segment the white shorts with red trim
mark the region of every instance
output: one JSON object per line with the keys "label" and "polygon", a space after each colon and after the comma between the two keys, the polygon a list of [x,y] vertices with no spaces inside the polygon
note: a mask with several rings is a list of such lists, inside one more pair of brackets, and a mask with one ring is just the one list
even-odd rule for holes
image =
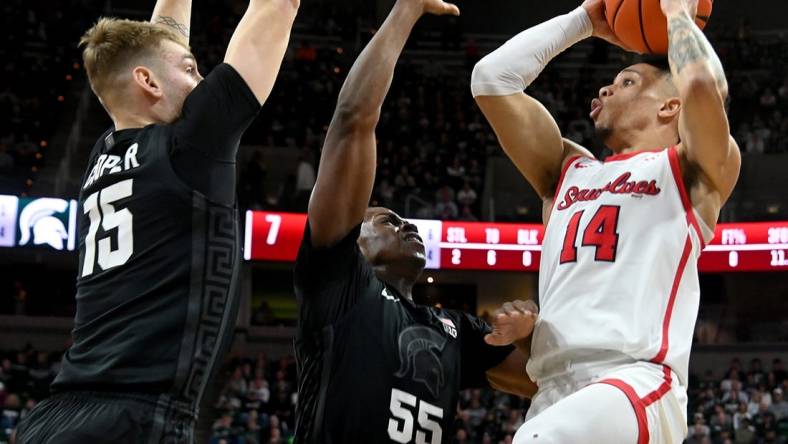
{"label": "white shorts with red trim", "polygon": [[539,390],[534,397],[525,422],[516,433],[513,443],[566,444],[681,444],[687,432],[686,417],[687,400],[686,389],[679,385],[675,374],[668,367],[647,362],[636,362],[603,369],[587,378],[567,377],[557,377],[540,383]]}

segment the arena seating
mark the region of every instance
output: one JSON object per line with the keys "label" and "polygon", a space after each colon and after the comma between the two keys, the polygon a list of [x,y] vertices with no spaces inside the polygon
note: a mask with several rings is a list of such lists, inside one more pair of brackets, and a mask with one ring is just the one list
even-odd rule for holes
{"label": "arena seating", "polygon": [[[788,441],[788,374],[781,360],[767,362],[756,358],[746,363],[733,358],[727,370],[711,369],[701,375],[691,375],[689,394],[689,434],[686,444],[743,444],[782,443]],[[221,388],[216,405],[206,411],[215,412],[209,444],[273,444],[289,442],[294,426],[294,405],[297,400],[295,363],[292,356],[270,361],[262,352],[252,356],[236,356],[228,359],[219,379],[225,382]],[[0,352],[0,444],[6,444],[17,422],[41,399],[48,394],[48,386],[58,369],[60,358],[58,353],[46,353],[30,348]],[[529,404],[527,400],[486,389],[475,389],[462,391],[455,422],[454,443],[510,443],[513,434],[523,422],[523,414]]]}

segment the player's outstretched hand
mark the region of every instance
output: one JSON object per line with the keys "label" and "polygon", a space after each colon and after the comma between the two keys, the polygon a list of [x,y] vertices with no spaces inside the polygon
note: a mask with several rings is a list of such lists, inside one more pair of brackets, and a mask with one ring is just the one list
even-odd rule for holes
{"label": "player's outstretched hand", "polygon": [[695,17],[697,14],[698,4],[698,0],[660,0],[660,5],[664,14],[668,16],[676,12],[686,12],[691,17]]}
{"label": "player's outstretched hand", "polygon": [[631,48],[627,47],[614,33],[607,22],[605,15],[605,0],[585,0],[581,5],[587,12],[591,20],[593,27],[592,35],[605,40],[612,44],[618,46],[627,51],[634,52]]}
{"label": "player's outstretched hand", "polygon": [[538,308],[534,302],[530,300],[525,301],[519,300],[506,303],[493,314],[492,325],[493,331],[485,336],[485,342],[490,345],[503,346],[511,344],[519,340],[527,338],[532,332],[537,318]]}
{"label": "player's outstretched hand", "polygon": [[460,16],[460,10],[455,4],[446,2],[442,0],[416,0],[422,4],[423,12],[424,14],[441,15],[449,15]]}

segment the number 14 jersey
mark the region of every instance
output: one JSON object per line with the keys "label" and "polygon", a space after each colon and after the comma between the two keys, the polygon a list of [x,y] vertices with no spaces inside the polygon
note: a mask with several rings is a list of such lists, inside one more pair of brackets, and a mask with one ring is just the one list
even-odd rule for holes
{"label": "number 14 jersey", "polygon": [[530,376],[538,381],[564,372],[572,361],[617,352],[635,359],[669,365],[678,375],[682,384],[686,384],[690,349],[699,303],[699,290],[697,261],[704,244],[700,226],[702,222],[692,208],[682,178],[677,150],[673,147],[659,151],[648,151],[608,157],[604,163],[584,156],[570,159],[562,172],[543,242],[539,283],[540,316],[535,328],[528,370]]}

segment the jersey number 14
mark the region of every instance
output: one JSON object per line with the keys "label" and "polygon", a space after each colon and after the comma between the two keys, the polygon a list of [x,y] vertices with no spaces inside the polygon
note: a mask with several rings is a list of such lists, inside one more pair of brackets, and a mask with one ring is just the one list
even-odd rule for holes
{"label": "jersey number 14", "polygon": [[[112,203],[132,195],[133,179],[128,179],[107,187],[88,196],[83,205],[83,210],[90,220],[89,230],[85,238],[85,251],[81,276],[85,277],[93,274],[96,262],[102,270],[122,265],[130,258],[133,252],[133,234],[132,230],[133,216],[128,208],[118,210]],[[117,228],[117,240],[116,249],[112,250],[112,241],[108,236],[96,241],[99,225],[106,233]]]}
{"label": "jersey number 14", "polygon": [[[588,223],[583,233],[581,246],[595,246],[595,254],[594,259],[597,261],[614,262],[616,257],[619,235],[617,230],[620,206],[610,205],[601,205]],[[576,242],[580,223],[584,210],[580,210],[572,215],[567,228],[560,257],[560,264],[577,262],[577,251]]]}

